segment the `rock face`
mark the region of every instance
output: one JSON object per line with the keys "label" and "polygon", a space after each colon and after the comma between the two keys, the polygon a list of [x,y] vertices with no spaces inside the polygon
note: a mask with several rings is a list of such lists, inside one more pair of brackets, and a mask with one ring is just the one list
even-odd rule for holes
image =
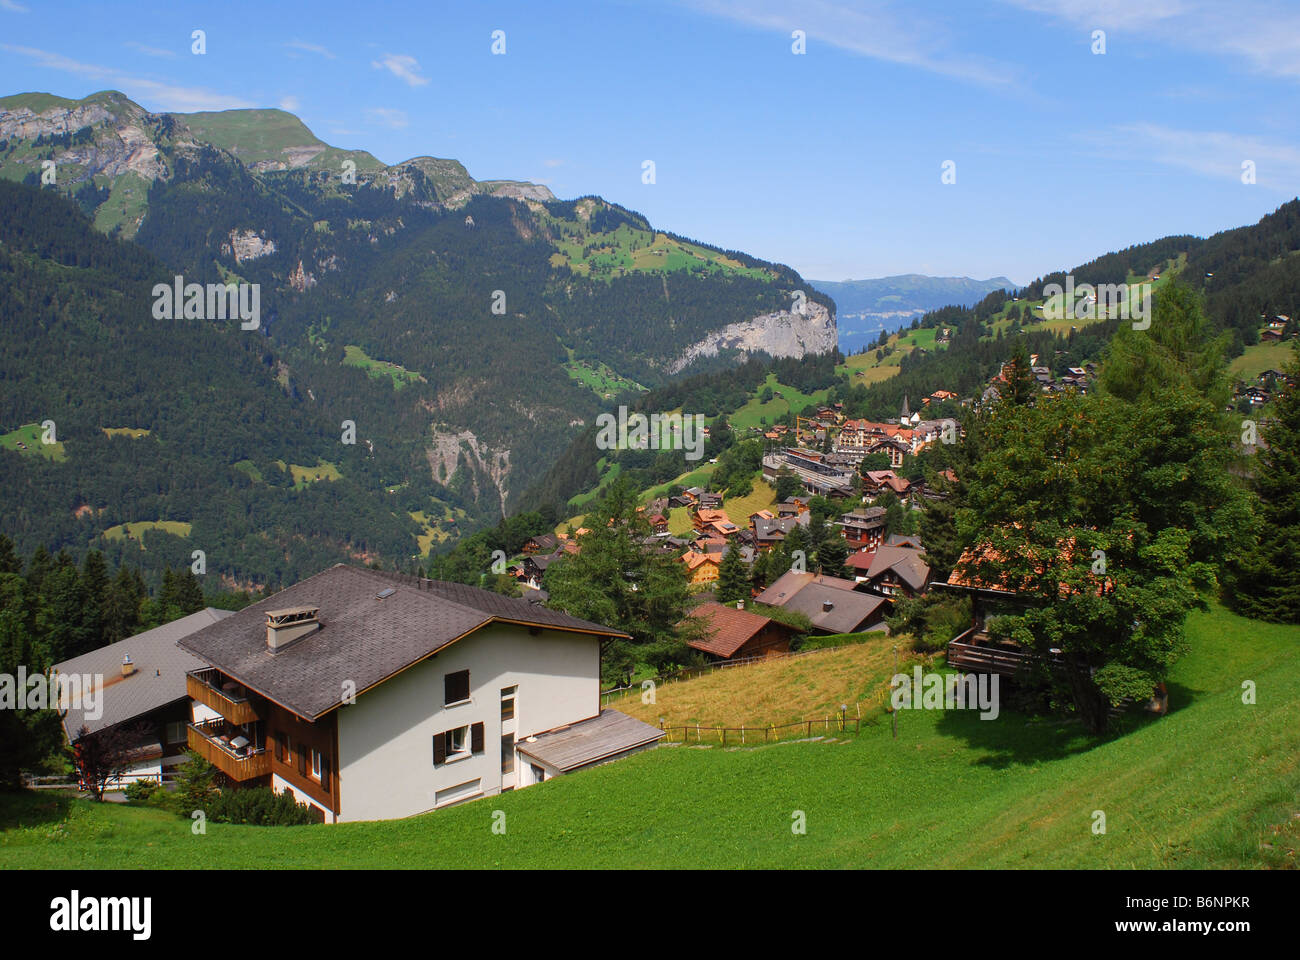
{"label": "rock face", "polygon": [[838,339],[835,318],[823,304],[808,300],[802,314],[784,311],[762,315],[743,322],[730,324],[689,347],[666,368],[668,373],[675,374],[700,357],[716,356],[721,349],[736,349],[746,354],[763,352],[775,357],[798,357],[829,352],[837,346]]}
{"label": "rock face", "polygon": [[267,240],[251,230],[247,230],[242,233],[232,230],[229,235],[229,243],[222,245],[222,253],[232,252],[237,264],[274,253],[277,248],[273,240]]}

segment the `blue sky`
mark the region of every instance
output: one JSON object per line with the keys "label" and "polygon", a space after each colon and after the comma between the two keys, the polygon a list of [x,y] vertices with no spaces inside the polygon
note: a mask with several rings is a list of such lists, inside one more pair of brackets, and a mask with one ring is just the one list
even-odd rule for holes
{"label": "blue sky", "polygon": [[[388,164],[419,155],[455,157],[476,177],[543,181],[561,198],[595,193],[646,214],[657,227],[794,266],[807,278],[837,280],[909,272],[1028,280],[1115,249],[1174,233],[1206,234],[1251,222],[1300,193],[1300,4],[1278,0],[988,0],[984,2],[799,2],[795,0],[609,0],[599,3],[341,3],[58,3],[0,0],[0,93],[40,90],[71,97],[115,87],[153,111],[281,106],[299,115],[320,138],[339,147],[366,149]],[[206,55],[190,52],[194,29],[206,30]],[[506,55],[491,54],[493,30],[505,31]],[[655,161],[656,183],[642,184],[642,162]],[[794,29],[806,35],[806,54],[792,53]],[[956,183],[940,182],[944,161],[955,163]],[[1093,54],[1095,30],[1105,31],[1105,54]],[[1242,184],[1245,161],[1254,163],[1256,183]]]}

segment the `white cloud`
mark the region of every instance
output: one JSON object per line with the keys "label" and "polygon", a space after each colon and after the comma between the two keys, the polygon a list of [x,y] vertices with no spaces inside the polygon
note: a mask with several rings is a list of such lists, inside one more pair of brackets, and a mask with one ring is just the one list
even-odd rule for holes
{"label": "white cloud", "polygon": [[411,86],[421,86],[430,83],[429,79],[420,74],[420,66],[415,57],[404,54],[384,54],[382,58],[371,63],[375,69],[386,69],[394,75],[406,82]]}
{"label": "white cloud", "polygon": [[403,110],[388,108],[372,108],[367,110],[367,114],[388,126],[395,128],[403,128],[409,125],[408,115]]}
{"label": "white cloud", "polygon": [[312,53],[331,59],[335,59],[335,54],[325,47],[321,45],[295,40],[285,44],[285,46],[294,49]]}
{"label": "white cloud", "polygon": [[74,74],[117,89],[151,109],[165,111],[188,112],[246,108],[254,105],[239,98],[202,88],[184,87],[129,75],[113,69],[74,60],[63,55],[29,47],[0,44],[0,49],[26,57],[34,61],[36,66]]}
{"label": "white cloud", "polygon": [[1095,133],[1084,138],[1113,156],[1126,158],[1143,157],[1163,165],[1175,167],[1227,182],[1241,183],[1243,161],[1254,162],[1257,185],[1293,195],[1300,191],[1300,146],[1267,141],[1257,136],[1217,131],[1182,130],[1149,123],[1134,123],[1119,126],[1110,131]]}
{"label": "white cloud", "polygon": [[290,95],[282,98],[279,102],[280,109],[289,112],[294,112],[298,110],[301,104],[299,99],[295,96]]}
{"label": "white cloud", "polygon": [[890,0],[864,0],[853,5],[825,0],[679,0],[693,10],[757,28],[783,33],[788,44],[793,30],[804,30],[811,50],[817,41],[863,57],[909,66],[960,79],[993,86],[1014,84],[1021,72],[1017,67],[981,56],[953,52],[942,30],[935,20],[904,8],[896,10]]}
{"label": "white cloud", "polygon": [[173,59],[178,55],[173,51],[149,46],[133,41],[127,41],[124,45],[129,48],[153,57]]}
{"label": "white cloud", "polygon": [[12,0],[0,0],[0,9],[10,12],[21,13],[31,12],[28,8]]}
{"label": "white cloud", "polygon": [[[1234,0],[1230,4],[1208,0],[1152,0],[1141,5],[1124,0],[1002,0],[1021,9],[1052,16],[1082,30],[1103,29],[1133,36],[1144,45],[1156,44],[1218,57],[1228,54],[1245,61],[1256,73],[1300,80],[1300,9],[1279,0]],[[1118,55],[1120,50],[1111,43],[1108,55]]]}

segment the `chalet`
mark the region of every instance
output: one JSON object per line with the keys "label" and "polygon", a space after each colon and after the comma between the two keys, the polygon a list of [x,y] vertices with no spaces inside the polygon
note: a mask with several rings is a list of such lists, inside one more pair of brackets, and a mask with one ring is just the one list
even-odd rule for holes
{"label": "chalet", "polygon": [[787,498],[777,505],[777,517],[797,516],[810,512],[809,500],[793,496]]}
{"label": "chalet", "polygon": [[667,535],[669,531],[667,518],[662,513],[655,513],[646,518],[654,535]]}
{"label": "chalet", "polygon": [[1280,342],[1283,338],[1283,333],[1279,330],[1275,330],[1270,328],[1262,331],[1259,336],[1260,342]]}
{"label": "chalet", "polygon": [[888,599],[857,591],[855,581],[813,574],[789,571],[779,578],[756,598],[756,602],[800,612],[808,616],[816,632],[827,634],[859,632],[882,622],[889,605]]}
{"label": "chalet", "polygon": [[884,507],[869,507],[857,509],[841,515],[838,525],[842,527],[842,535],[850,551],[875,550],[883,540],[886,511]]}
{"label": "chalet", "polygon": [[717,581],[719,577],[721,561],[724,554],[720,551],[712,552],[698,550],[693,547],[679,558],[686,566],[690,584],[695,585],[711,583]]}
{"label": "chalet", "polygon": [[868,591],[892,598],[903,597],[912,597],[925,592],[928,583],[930,568],[924,561],[924,552],[910,547],[882,545],[874,552],[871,564],[862,575],[861,583]]}
{"label": "chalet", "polygon": [[129,766],[110,789],[140,779],[159,780],[185,759],[188,724],[216,716],[201,705],[191,704],[186,687],[186,672],[204,667],[203,663],[177,645],[181,638],[230,616],[230,611],[207,608],[169,623],[56,664],[52,671],[57,675],[95,677],[94,707],[84,699],[68,703],[60,718],[66,738],[75,753],[82,741],[118,728],[131,737]]}
{"label": "chalet", "polygon": [[554,552],[558,545],[559,539],[555,533],[547,533],[530,538],[523,546],[524,555],[545,554]]}
{"label": "chalet", "polygon": [[721,494],[706,491],[702,491],[698,496],[696,502],[699,508],[704,509],[720,509],[723,503],[723,498]]}
{"label": "chalet", "polygon": [[657,729],[600,705],[600,645],[621,632],[525,601],[469,587],[339,564],[182,639],[182,647],[208,667],[187,674],[188,695],[220,716],[188,725],[188,743],[235,784],[262,784],[307,803],[319,819],[335,822],[400,818],[517,788],[651,747],[663,736]]}
{"label": "chalet", "polygon": [[808,527],[811,519],[811,514],[801,514],[797,516],[791,516],[773,519],[758,519],[754,521],[754,531],[755,546],[762,551],[766,551],[776,544],[783,542],[797,526]]}
{"label": "chalet", "polygon": [[689,618],[704,621],[704,633],[700,639],[688,641],[689,646],[706,654],[710,660],[719,661],[737,660],[755,657],[775,656],[789,652],[792,637],[797,631],[793,628],[765,616],[743,609],[743,602],[735,606],[725,605],[712,601],[705,601],[690,612]]}
{"label": "chalet", "polygon": [[864,496],[871,497],[878,496],[888,490],[903,498],[908,495],[911,484],[907,479],[898,477],[891,469],[884,471],[868,471],[863,477],[863,484],[862,488]]}
{"label": "chalet", "polygon": [[870,455],[877,453],[884,453],[888,455],[891,468],[902,468],[905,456],[911,452],[910,446],[902,441],[890,438],[881,438],[872,444],[866,449],[865,454]]}
{"label": "chalet", "polygon": [[695,512],[692,520],[693,526],[699,536],[714,536],[724,538],[734,537],[740,528],[732,522],[724,510],[716,509],[705,509],[701,508]]}

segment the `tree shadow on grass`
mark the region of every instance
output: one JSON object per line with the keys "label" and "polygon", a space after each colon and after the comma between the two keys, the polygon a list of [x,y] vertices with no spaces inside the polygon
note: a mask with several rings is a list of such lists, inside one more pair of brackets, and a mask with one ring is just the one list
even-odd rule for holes
{"label": "tree shadow on grass", "polygon": [[20,789],[16,790],[0,790],[0,831],[19,829],[64,821],[77,798],[73,792],[60,790],[38,790]]}
{"label": "tree shadow on grass", "polygon": [[1058,714],[1027,714],[1004,707],[995,718],[982,719],[978,710],[946,710],[935,726],[939,733],[962,740],[979,755],[972,763],[1001,770],[1018,765],[1030,765],[1062,759],[1085,752],[1128,735],[1152,722],[1158,722],[1158,717],[1134,709],[1111,718],[1108,730],[1103,734],[1092,734],[1077,717]]}

